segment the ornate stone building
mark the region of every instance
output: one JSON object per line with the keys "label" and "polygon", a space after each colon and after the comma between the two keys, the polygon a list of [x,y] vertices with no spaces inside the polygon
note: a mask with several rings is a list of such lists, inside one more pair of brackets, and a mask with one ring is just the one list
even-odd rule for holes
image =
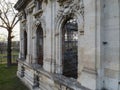
{"label": "ornate stone building", "polygon": [[17,76],[32,90],[120,90],[120,82],[119,78],[120,72],[119,73],[120,47],[120,20],[119,22],[120,16],[119,14],[120,10],[120,0],[19,0],[14,7],[19,11],[20,25],[20,55],[18,61],[18,67]]}

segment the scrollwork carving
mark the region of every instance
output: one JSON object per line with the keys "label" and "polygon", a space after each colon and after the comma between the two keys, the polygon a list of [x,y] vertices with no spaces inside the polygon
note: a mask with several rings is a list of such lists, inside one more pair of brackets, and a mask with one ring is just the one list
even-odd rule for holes
{"label": "scrollwork carving", "polygon": [[58,1],[60,5],[60,10],[58,12],[58,16],[61,15],[65,16],[70,14],[76,12],[84,16],[84,9],[83,0],[58,0]]}
{"label": "scrollwork carving", "polygon": [[79,24],[78,30],[82,36],[84,33],[84,5],[83,0],[58,0],[58,1],[60,5],[60,9],[59,9],[57,14],[56,17],[55,21],[58,25],[59,24],[61,19],[70,18],[70,17],[73,18],[75,17],[77,20],[77,21]]}

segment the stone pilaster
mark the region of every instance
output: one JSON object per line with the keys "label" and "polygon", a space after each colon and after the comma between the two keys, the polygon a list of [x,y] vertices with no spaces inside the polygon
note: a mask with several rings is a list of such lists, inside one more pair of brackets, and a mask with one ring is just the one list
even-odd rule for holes
{"label": "stone pilaster", "polygon": [[28,28],[27,34],[28,32],[27,39],[28,37],[27,44],[28,42],[27,47],[27,58],[26,62],[28,63],[32,63],[32,17],[33,7],[29,7],[28,9],[27,7],[27,30]]}

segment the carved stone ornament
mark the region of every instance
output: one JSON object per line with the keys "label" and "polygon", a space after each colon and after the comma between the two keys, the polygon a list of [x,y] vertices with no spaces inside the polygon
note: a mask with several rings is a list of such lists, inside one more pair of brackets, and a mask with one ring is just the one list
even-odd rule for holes
{"label": "carved stone ornament", "polygon": [[36,18],[34,22],[32,27],[33,29],[33,33],[34,35],[39,25],[41,25],[42,30],[43,28],[43,34],[45,35],[43,35],[45,38],[46,34],[46,24],[44,18],[46,17],[42,16],[41,18]]}
{"label": "carved stone ornament", "polygon": [[40,18],[36,18],[34,22],[32,27],[33,31],[33,33],[34,35],[39,25],[41,25],[41,23]]}
{"label": "carved stone ornament", "polygon": [[58,11],[58,15],[64,15],[62,16],[70,15],[72,13],[76,12],[82,15],[84,15],[84,9],[83,0],[58,0],[58,1],[60,5],[60,10]]}
{"label": "carved stone ornament", "polygon": [[35,25],[38,26],[41,24],[40,20],[38,18],[35,22]]}
{"label": "carved stone ornament", "polygon": [[25,21],[23,24],[22,22],[22,29],[27,32],[27,26]]}
{"label": "carved stone ornament", "polygon": [[55,22],[58,23],[59,23],[60,19],[63,19],[68,17],[69,19],[69,17],[74,18],[74,16],[77,20],[79,24],[78,30],[82,36],[84,33],[84,5],[83,0],[59,0],[56,2],[58,2],[60,6],[60,10],[59,8],[57,15],[56,16]]}

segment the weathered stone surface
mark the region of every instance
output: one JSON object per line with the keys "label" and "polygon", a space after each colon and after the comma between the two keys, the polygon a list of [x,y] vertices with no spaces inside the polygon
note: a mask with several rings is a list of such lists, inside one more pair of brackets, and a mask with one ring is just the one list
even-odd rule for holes
{"label": "weathered stone surface", "polygon": [[[119,29],[120,29],[119,21],[120,17],[119,12],[120,10],[119,6],[120,4],[119,0],[23,0],[19,0],[15,6],[15,7],[19,12],[19,16],[21,20],[20,25],[20,54],[18,62],[18,69],[17,74],[20,79],[32,90],[90,90],[88,89],[95,90],[100,90],[104,88],[108,90],[118,90],[120,86],[118,83],[120,77],[119,72],[120,72],[119,68],[120,52],[120,33]],[[70,78],[63,76],[63,62],[63,46],[64,48],[63,41],[63,29],[65,23],[71,19],[76,19],[78,27],[78,55],[77,53],[78,61],[77,66],[78,66],[77,70],[78,78],[76,79]],[[43,65],[39,64],[37,53],[42,53],[43,57]],[[37,30],[43,31],[42,39],[43,43],[36,41],[40,39],[38,34],[37,36]],[[27,34],[27,55],[25,55],[25,44],[24,39],[25,41],[24,30]],[[43,45],[43,51],[37,52],[39,48],[37,45]],[[38,27],[43,28],[38,30]],[[25,17],[26,14],[26,19]]]}

